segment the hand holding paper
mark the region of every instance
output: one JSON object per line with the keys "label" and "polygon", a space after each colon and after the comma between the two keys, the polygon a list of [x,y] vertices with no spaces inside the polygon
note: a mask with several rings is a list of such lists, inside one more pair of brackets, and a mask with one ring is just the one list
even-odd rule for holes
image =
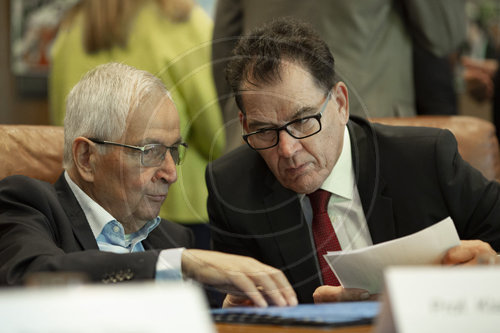
{"label": "hand holding paper", "polygon": [[460,245],[460,241],[452,220],[448,217],[442,221],[416,233],[398,239],[351,251],[342,251],[330,252],[324,256],[344,288],[359,288],[367,290],[371,294],[375,294],[381,291],[383,284],[383,272],[386,267],[394,265],[423,265],[440,263],[446,252],[453,247]]}
{"label": "hand holding paper", "polygon": [[486,258],[491,257],[495,258],[497,254],[488,243],[478,240],[463,240],[460,245],[451,249],[446,253],[441,262],[441,264],[446,265],[455,265],[459,264],[464,265],[476,265],[481,258]]}

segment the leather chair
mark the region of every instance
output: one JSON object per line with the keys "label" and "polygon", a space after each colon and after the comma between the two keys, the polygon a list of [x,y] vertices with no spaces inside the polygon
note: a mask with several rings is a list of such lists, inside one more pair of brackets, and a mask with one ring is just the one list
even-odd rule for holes
{"label": "leather chair", "polygon": [[458,144],[458,149],[464,160],[468,161],[470,164],[482,172],[485,177],[491,180],[500,180],[500,167],[499,144],[497,139],[495,126],[490,122],[479,118],[467,116],[418,116],[414,117],[394,118],[372,118],[371,121],[384,124],[398,126],[418,126],[444,128],[450,130],[456,137]]}
{"label": "leather chair", "polygon": [[49,182],[54,183],[62,172],[63,138],[63,127],[53,126],[17,125],[0,125],[0,180],[9,175],[19,174],[28,176]]}
{"label": "leather chair", "polygon": [[[21,174],[54,183],[62,172],[63,134],[63,127],[51,126],[16,125],[0,125],[0,179],[13,174]],[[478,169],[489,179],[500,180],[500,166],[499,145],[495,133],[494,124],[478,118],[466,116],[418,116],[407,118],[374,118],[370,121],[391,125],[404,126],[422,126],[444,128],[448,129],[457,137],[459,151],[465,160]]]}

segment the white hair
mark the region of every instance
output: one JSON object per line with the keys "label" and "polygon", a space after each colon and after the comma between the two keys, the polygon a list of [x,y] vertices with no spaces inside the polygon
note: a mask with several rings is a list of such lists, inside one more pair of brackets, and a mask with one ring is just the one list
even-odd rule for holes
{"label": "white hair", "polygon": [[107,63],[99,66],[88,72],[73,88],[67,97],[66,106],[66,115],[64,121],[64,148],[63,165],[65,170],[74,165],[72,153],[72,143],[79,136],[103,140],[116,140],[123,135],[128,114],[133,111],[147,98],[153,93],[163,92],[170,98],[169,94],[161,80],[149,73],[121,63]]}

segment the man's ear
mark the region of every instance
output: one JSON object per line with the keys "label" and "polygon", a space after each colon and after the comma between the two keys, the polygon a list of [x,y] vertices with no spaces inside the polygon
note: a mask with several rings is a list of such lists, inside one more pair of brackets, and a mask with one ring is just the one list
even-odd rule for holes
{"label": "man's ear", "polygon": [[339,107],[339,115],[342,120],[343,120],[344,124],[347,124],[349,117],[349,105],[348,90],[346,86],[343,82],[339,82],[333,87],[334,97],[336,102]]}
{"label": "man's ear", "polygon": [[245,132],[248,133],[249,131],[248,132],[248,127],[245,115],[240,111],[239,112],[239,117],[240,123]]}
{"label": "man's ear", "polygon": [[82,137],[78,137],[73,141],[72,150],[74,164],[77,171],[82,179],[87,182],[94,182],[94,175],[96,158],[98,154],[96,144],[86,138]]}

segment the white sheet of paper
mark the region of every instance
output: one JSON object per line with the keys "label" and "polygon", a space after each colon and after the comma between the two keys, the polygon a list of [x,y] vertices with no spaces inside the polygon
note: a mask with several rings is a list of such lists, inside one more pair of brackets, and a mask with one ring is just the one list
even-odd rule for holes
{"label": "white sheet of paper", "polygon": [[359,288],[364,289],[373,294],[381,292],[383,285],[383,274],[386,267],[397,265],[426,265],[435,263],[440,260],[449,249],[460,244],[460,240],[452,220],[448,217],[432,226],[410,235],[364,248],[348,251],[338,251],[326,253],[325,258],[344,288]]}

